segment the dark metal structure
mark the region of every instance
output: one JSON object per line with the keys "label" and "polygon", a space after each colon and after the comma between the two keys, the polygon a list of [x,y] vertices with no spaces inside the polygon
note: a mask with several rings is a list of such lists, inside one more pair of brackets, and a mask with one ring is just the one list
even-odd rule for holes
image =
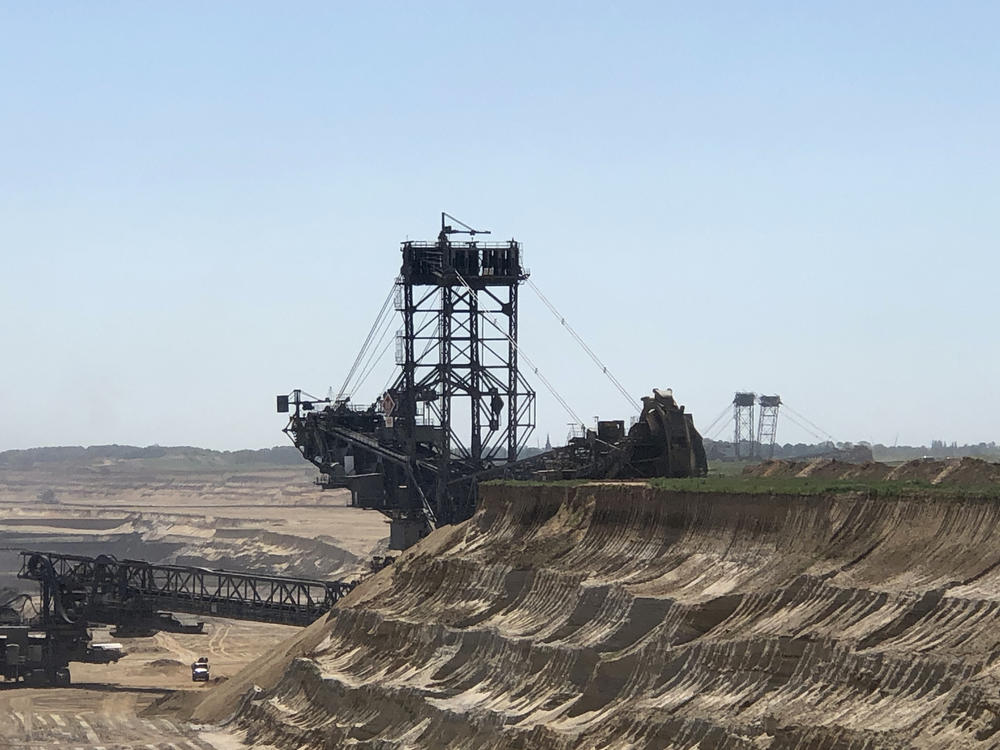
{"label": "dark metal structure", "polygon": [[358,408],[346,399],[315,399],[297,390],[278,398],[278,412],[292,412],[285,431],[307,459],[320,470],[322,486],[350,488],[354,505],[379,510],[391,518],[390,547],[404,549],[439,524],[457,522],[471,516],[475,506],[477,474],[516,461],[535,425],[535,393],[518,369],[518,287],[527,278],[518,241],[480,242],[476,236],[486,234],[442,213],[440,232],[434,242],[405,241],[401,244],[402,263],[395,294],[396,309],[403,319],[396,346],[398,377],[373,405]]}
{"label": "dark metal structure", "polygon": [[26,623],[0,625],[0,677],[36,686],[70,684],[69,662],[113,663],[126,654],[118,644],[92,644],[88,627],[98,624],[115,625],[121,635],[151,635],[160,630],[202,633],[203,623],[184,624],[172,612],[298,625],[311,624],[354,587],[354,582],[333,582],[188,567],[150,564],[142,561],[119,561],[108,555],[93,557],[24,551],[18,577],[39,583],[41,600],[37,616]]}
{"label": "dark metal structure", "polygon": [[328,610],[355,586],[351,582],[326,581],[169,565],[157,565],[142,561],[118,560],[108,554],[95,557],[24,551],[18,577],[38,582],[41,589],[40,623],[107,623],[126,629],[169,629],[171,623],[159,614],[163,609],[183,613],[306,626]]}
{"label": "dark metal structure", "polygon": [[734,458],[750,458],[755,455],[754,416],[754,407],[756,399],[756,394],[751,392],[736,392],[733,402],[734,438]]}
{"label": "dark metal structure", "polygon": [[758,400],[759,411],[758,416],[757,444],[760,455],[769,459],[773,458],[779,408],[781,404],[780,396],[776,395],[771,396],[759,395]]}
{"label": "dark metal structure", "polygon": [[572,437],[566,445],[523,460],[506,468],[504,474],[517,479],[635,479],[657,477],[679,478],[706,475],[708,470],[706,454],[701,436],[694,425],[692,416],[676,403],[671,391],[654,389],[653,395],[642,398],[643,408],[639,417],[626,432],[625,423],[619,420],[598,420],[596,430],[587,430],[581,435]]}
{"label": "dark metal structure", "polygon": [[[320,469],[320,486],[350,488],[354,506],[379,510],[391,519],[390,548],[404,550],[437,525],[464,521],[475,512],[478,482],[487,478],[630,478],[703,475],[708,471],[701,439],[692,421],[667,390],[643,399],[642,413],[626,434],[624,422],[600,421],[597,431],[584,429],[565,446],[531,458],[519,458],[535,425],[535,393],[518,369],[518,290],[528,276],[518,241],[480,242],[477,235],[486,234],[442,213],[440,231],[435,242],[402,242],[402,268],[395,287],[395,306],[403,321],[396,340],[397,377],[371,406],[352,405],[344,387],[336,398],[317,399],[299,390],[277,397],[277,412],[290,414],[285,430],[304,457]],[[631,402],[632,398],[579,336],[560,319],[585,351]],[[381,322],[381,312],[348,376],[349,382]],[[539,374],[544,384],[569,412],[568,405]],[[543,301],[558,318],[558,311],[538,292]]]}
{"label": "dark metal structure", "polygon": [[106,663],[117,661],[124,653],[119,649],[105,649],[92,647],[90,636],[85,626],[64,624],[53,624],[45,627],[22,625],[0,625],[0,677],[4,680],[23,681],[26,686],[65,686],[70,684],[69,662]]}

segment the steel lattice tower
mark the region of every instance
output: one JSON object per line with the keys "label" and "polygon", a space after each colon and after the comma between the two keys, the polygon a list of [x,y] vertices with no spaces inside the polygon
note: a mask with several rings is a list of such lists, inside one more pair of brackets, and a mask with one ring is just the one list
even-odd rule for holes
{"label": "steel lattice tower", "polygon": [[751,392],[737,392],[733,400],[734,436],[734,458],[748,458],[754,456],[754,406],[756,399],[756,394]]}
{"label": "steel lattice tower", "polygon": [[[433,489],[420,487],[421,482],[408,482],[409,504],[415,518],[422,504],[429,502],[440,522],[449,523],[468,516],[468,490],[455,481],[497,464],[515,461],[534,427],[534,392],[518,369],[518,287],[527,276],[521,264],[521,245],[513,240],[500,243],[476,242],[475,235],[481,233],[444,214],[437,242],[402,242],[403,260],[396,306],[404,318],[397,345],[397,360],[402,372],[387,393],[398,406],[392,420],[404,442],[407,456],[428,456],[438,464]],[[470,234],[469,241],[453,241],[453,234]],[[445,223],[449,218],[461,229]]]}
{"label": "steel lattice tower", "polygon": [[[397,376],[371,406],[350,404],[350,398],[318,399],[298,390],[276,399],[280,413],[291,412],[286,430],[304,457],[320,469],[323,487],[346,487],[352,491],[352,505],[379,510],[390,518],[390,549],[404,549],[441,524],[456,523],[471,517],[475,509],[479,477],[516,461],[535,425],[535,393],[518,369],[518,288],[529,277],[522,263],[522,247],[517,241],[481,242],[476,235],[486,234],[442,213],[441,228],[435,242],[406,241],[401,244],[402,264],[395,286],[395,306],[403,321],[396,339]],[[388,297],[354,365],[361,361],[393,299]],[[345,393],[355,367],[340,392]]]}
{"label": "steel lattice tower", "polygon": [[779,408],[781,404],[780,396],[776,395],[770,396],[760,395],[758,399],[759,411],[758,420],[757,444],[762,456],[765,448],[767,452],[767,458],[773,458],[774,448],[776,440],[776,431]]}

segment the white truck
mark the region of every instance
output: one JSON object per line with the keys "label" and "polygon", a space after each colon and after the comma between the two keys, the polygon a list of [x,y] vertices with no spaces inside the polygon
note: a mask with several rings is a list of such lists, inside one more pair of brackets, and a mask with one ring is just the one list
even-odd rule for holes
{"label": "white truck", "polygon": [[205,682],[209,681],[210,671],[207,657],[201,657],[191,665],[192,675],[192,681],[196,682],[200,681]]}

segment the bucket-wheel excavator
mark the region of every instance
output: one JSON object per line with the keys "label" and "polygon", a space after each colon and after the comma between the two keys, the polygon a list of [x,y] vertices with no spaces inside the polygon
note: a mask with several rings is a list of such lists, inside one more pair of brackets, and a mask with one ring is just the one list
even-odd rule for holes
{"label": "bucket-wheel excavator", "polygon": [[[486,234],[442,213],[440,232],[434,242],[404,241],[400,273],[339,393],[320,399],[298,389],[277,397],[277,411],[290,414],[285,430],[304,457],[319,469],[321,487],[350,489],[354,506],[379,510],[390,518],[390,548],[405,549],[438,525],[463,521],[474,513],[478,481],[487,478],[622,478],[699,476],[708,472],[705,451],[691,417],[667,389],[642,399],[641,414],[627,430],[624,421],[600,421],[594,430],[581,425],[567,445],[540,456],[522,457],[535,423],[535,393],[518,366],[526,357],[518,341],[518,292],[528,278],[519,241],[483,242],[477,236]],[[391,326],[391,302],[403,318],[396,339],[398,374],[372,404],[357,405],[349,393],[356,371],[365,372]],[[554,396],[565,403],[543,378]]]}

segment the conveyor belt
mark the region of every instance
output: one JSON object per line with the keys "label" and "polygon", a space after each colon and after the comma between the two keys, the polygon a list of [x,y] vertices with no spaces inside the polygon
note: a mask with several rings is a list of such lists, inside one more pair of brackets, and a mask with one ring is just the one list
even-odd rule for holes
{"label": "conveyor belt", "polygon": [[90,622],[117,623],[147,616],[151,610],[168,610],[187,614],[216,616],[256,621],[304,625],[313,622],[353,588],[355,582],[329,581],[180,566],[151,564],[143,561],[119,560],[107,555],[92,557],[30,551],[23,551],[19,578],[38,581],[43,585],[43,595],[54,598],[55,612],[64,620],[84,619]]}

